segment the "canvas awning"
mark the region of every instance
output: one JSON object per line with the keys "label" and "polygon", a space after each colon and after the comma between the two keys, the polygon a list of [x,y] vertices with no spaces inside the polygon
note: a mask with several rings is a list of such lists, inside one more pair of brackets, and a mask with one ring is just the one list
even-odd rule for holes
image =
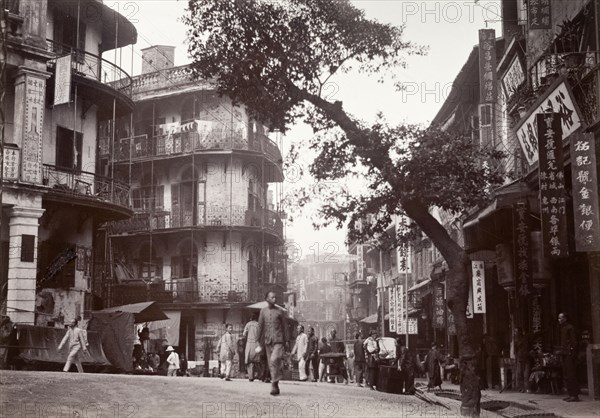
{"label": "canvas awning", "polygon": [[[368,316],[361,320],[360,321],[360,322],[368,324],[373,324],[377,323],[378,319],[378,314],[373,314],[369,316]],[[389,314],[385,314],[385,320],[389,320]]]}
{"label": "canvas awning", "polygon": [[425,286],[429,285],[431,283],[431,279],[426,279],[416,284],[410,288],[409,288],[407,292],[413,292],[417,290],[421,289]]}
{"label": "canvas awning", "polygon": [[495,245],[503,241],[510,236],[512,232],[512,228],[506,226],[512,224],[512,206],[519,201],[526,200],[531,208],[537,208],[537,198],[525,182],[518,180],[499,188],[493,192],[491,202],[486,206],[478,209],[468,216],[463,223],[463,228],[465,236],[465,249],[469,252],[484,249],[495,250]]}
{"label": "canvas awning", "polygon": [[152,302],[146,302],[124,305],[104,309],[98,312],[129,312],[134,314],[135,323],[139,323],[163,320],[168,320],[169,318],[160,308],[157,302],[150,301]]}

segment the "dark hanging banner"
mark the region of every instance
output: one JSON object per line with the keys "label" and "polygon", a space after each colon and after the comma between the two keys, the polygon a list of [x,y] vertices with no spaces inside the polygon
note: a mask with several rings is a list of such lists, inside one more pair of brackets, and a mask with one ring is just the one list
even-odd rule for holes
{"label": "dark hanging banner", "polygon": [[543,113],[536,115],[536,119],[539,145],[539,169],[540,201],[544,255],[551,258],[568,257],[568,248],[567,225],[563,163],[562,128],[559,114],[553,113]]}
{"label": "dark hanging banner", "polygon": [[437,283],[432,286],[433,294],[434,309],[433,322],[433,326],[438,329],[445,328],[446,324],[445,311],[444,287],[441,283]]}
{"label": "dark hanging banner", "polygon": [[526,200],[515,204],[513,208],[513,217],[514,257],[515,287],[518,295],[525,297],[531,293],[532,287],[532,273],[531,246],[529,219],[529,208]]}
{"label": "dark hanging banner", "polygon": [[597,167],[595,149],[594,134],[590,133],[578,133],[571,135],[570,152],[571,156],[572,186],[576,251],[583,252],[600,251],[600,230]]}
{"label": "dark hanging banner", "polygon": [[496,103],[497,95],[496,52],[496,47],[495,30],[491,29],[479,29],[479,72],[480,94],[480,103]]}
{"label": "dark hanging banner", "polygon": [[550,0],[528,0],[527,5],[527,9],[528,23],[529,29],[551,29],[551,13]]}

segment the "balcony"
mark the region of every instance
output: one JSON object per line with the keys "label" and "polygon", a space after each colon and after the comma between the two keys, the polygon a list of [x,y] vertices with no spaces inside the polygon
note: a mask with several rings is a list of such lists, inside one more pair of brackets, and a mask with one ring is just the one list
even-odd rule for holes
{"label": "balcony", "polygon": [[107,177],[84,171],[69,171],[50,165],[44,164],[42,177],[43,185],[49,189],[48,198],[60,198],[64,200],[72,200],[74,197],[78,203],[98,208],[100,209],[103,203],[107,207],[116,206],[117,211],[123,213],[127,218],[131,213],[129,206],[129,186]]}
{"label": "balcony", "polygon": [[129,284],[113,284],[108,287],[111,295],[111,306],[117,306],[125,304],[152,301],[163,303],[221,303],[254,302],[248,299],[248,286],[244,283],[223,284],[219,283],[209,284],[203,283],[199,284],[197,278],[186,278],[169,281]]}
{"label": "balcony", "polygon": [[[191,125],[191,131],[160,135],[152,139],[145,135],[141,135],[119,139],[115,147],[114,162],[122,162],[139,161],[155,157],[166,157],[205,151],[250,151],[262,154],[274,164],[281,166],[282,158],[281,153],[277,145],[265,135],[257,134],[249,141],[245,130],[240,126],[229,129],[224,129],[221,123],[205,121],[187,123],[183,125]],[[105,157],[110,156],[110,141],[107,137],[101,140],[101,151]],[[199,124],[205,125],[200,133]]]}
{"label": "balcony", "polygon": [[[102,104],[101,117],[112,116],[113,98],[117,98],[117,114],[121,114],[126,111],[131,111],[133,107],[132,96],[132,78],[123,69],[111,62],[95,54],[47,39],[47,49],[57,58],[71,53],[71,69],[74,83],[78,85],[78,93],[90,98],[96,103]],[[54,77],[49,82],[50,92],[53,92]],[[47,61],[50,67],[55,68],[55,59]]]}
{"label": "balcony", "polygon": [[283,237],[283,223],[280,217],[276,212],[268,210],[250,210],[241,206],[207,205],[203,211],[199,211],[195,217],[193,212],[180,209],[176,211],[170,210],[159,210],[137,213],[130,219],[117,222],[112,222],[109,226],[110,234],[117,235],[138,232],[148,232],[158,230],[167,230],[172,228],[195,227],[248,227],[261,228],[279,237]]}

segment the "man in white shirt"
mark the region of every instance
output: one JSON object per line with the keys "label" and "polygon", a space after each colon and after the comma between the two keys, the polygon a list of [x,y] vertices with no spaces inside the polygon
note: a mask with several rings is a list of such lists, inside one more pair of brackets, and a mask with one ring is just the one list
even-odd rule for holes
{"label": "man in white shirt", "polygon": [[168,371],[167,375],[175,377],[178,370],[179,370],[180,366],[179,357],[177,353],[175,351],[172,346],[167,346],[169,347],[165,350],[170,353],[167,359],[168,367]]}
{"label": "man in white shirt", "polygon": [[296,354],[299,362],[299,381],[307,381],[308,377],[306,373],[306,363],[308,355],[307,349],[308,347],[308,336],[304,332],[304,328],[302,325],[298,325],[297,329],[298,333],[295,344],[292,351],[292,355]]}
{"label": "man in white shirt", "polygon": [[85,355],[88,353],[87,346],[88,348],[87,336],[85,332],[77,326],[81,317],[77,317],[71,322],[70,326],[58,347],[59,352],[68,342],[69,354],[63,370],[64,372],[68,372],[73,362],[76,366],[79,373],[84,373],[79,354],[82,349]]}

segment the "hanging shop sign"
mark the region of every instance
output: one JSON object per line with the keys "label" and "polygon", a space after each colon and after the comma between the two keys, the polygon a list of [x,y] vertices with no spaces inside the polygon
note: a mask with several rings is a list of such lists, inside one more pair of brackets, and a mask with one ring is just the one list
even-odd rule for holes
{"label": "hanging shop sign", "polygon": [[445,311],[444,288],[441,283],[437,283],[432,286],[433,302],[433,326],[438,329],[445,328],[446,325],[445,320]]}
{"label": "hanging shop sign", "polygon": [[568,257],[568,249],[567,224],[563,163],[561,124],[560,116],[556,113],[544,113],[536,115],[540,151],[539,156],[539,173],[541,218],[544,253],[547,257]]}
{"label": "hanging shop sign", "polygon": [[[414,335],[418,334],[418,322],[417,318],[408,318],[408,334],[410,335]],[[407,319],[403,319],[398,325],[397,332],[399,334],[406,334],[407,327],[406,320]]]}
{"label": "hanging shop sign", "polygon": [[473,296],[473,303],[474,301],[473,312],[476,313],[486,313],[485,276],[485,269],[483,261],[472,261],[472,274]]}
{"label": "hanging shop sign", "polygon": [[23,133],[21,171],[21,181],[27,183],[42,184],[42,132],[44,124],[46,79],[27,72],[25,75],[25,113],[22,127]]}
{"label": "hanging shop sign", "polygon": [[512,256],[511,257],[512,250],[510,245],[505,243],[496,245],[496,266],[497,270],[498,284],[507,290],[514,290],[515,286],[513,271]]}
{"label": "hanging shop sign", "polygon": [[572,97],[573,96],[563,78],[549,94],[544,96],[532,110],[516,128],[516,134],[529,166],[538,161],[538,130],[536,127],[536,116],[541,113],[548,112],[554,112],[559,114],[562,133],[559,137],[563,140],[577,130],[581,125],[580,115]]}
{"label": "hanging shop sign", "polygon": [[542,351],[542,340],[541,336],[542,328],[542,309],[539,295],[532,298],[530,306],[530,329],[531,333],[534,337],[532,344],[532,349],[539,353],[543,352]]}
{"label": "hanging shop sign", "polygon": [[479,72],[480,94],[480,103],[495,103],[497,99],[496,58],[496,47],[495,30],[491,29],[479,29]]}
{"label": "hanging shop sign", "polygon": [[528,0],[527,5],[528,28],[531,30],[542,29],[551,29],[551,11],[550,0]]}
{"label": "hanging shop sign", "polygon": [[54,106],[68,103],[70,102],[71,84],[71,63],[72,61],[71,54],[56,59],[55,70],[54,103],[53,101]]}
{"label": "hanging shop sign", "polygon": [[453,314],[452,313],[450,309],[448,307],[447,312],[447,322],[448,326],[447,327],[447,331],[448,335],[456,335],[456,327]]}
{"label": "hanging shop sign", "polygon": [[511,63],[502,79],[502,84],[507,102],[510,99],[518,89],[525,81],[525,74],[522,62],[516,53]]}
{"label": "hanging shop sign", "polygon": [[397,291],[396,286],[388,287],[388,301],[389,323],[389,331],[395,333],[396,331],[396,299]]}
{"label": "hanging shop sign", "polygon": [[405,333],[405,324],[404,319],[406,315],[406,307],[404,303],[404,285],[395,285],[396,293],[396,307],[395,311],[396,327],[396,332],[402,334],[400,333]]}
{"label": "hanging shop sign", "polygon": [[578,133],[572,135],[570,145],[573,203],[576,251],[583,252],[600,251],[600,232],[598,186],[597,169],[594,134],[590,133]]}
{"label": "hanging shop sign", "polygon": [[515,287],[519,296],[528,296],[531,292],[531,254],[530,227],[528,222],[529,210],[527,200],[521,202],[517,202],[513,209],[514,264],[515,280]]}

